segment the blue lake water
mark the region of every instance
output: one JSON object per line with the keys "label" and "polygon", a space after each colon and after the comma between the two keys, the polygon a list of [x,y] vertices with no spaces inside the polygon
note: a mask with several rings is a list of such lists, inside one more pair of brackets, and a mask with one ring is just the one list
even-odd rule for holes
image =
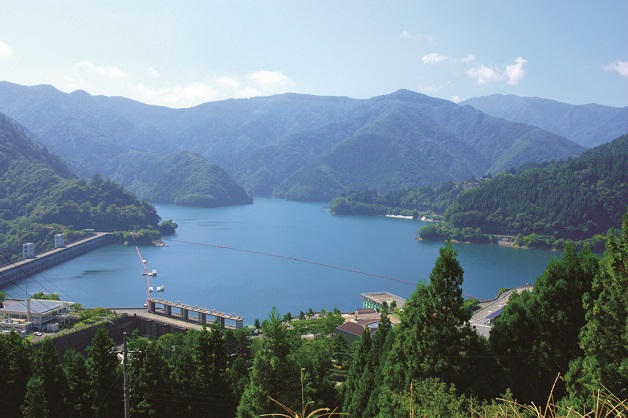
{"label": "blue lake water", "polygon": [[[343,217],[330,215],[326,203],[307,203],[257,197],[253,205],[209,209],[180,207],[172,205],[155,205],[162,219],[173,219],[179,226],[176,235],[164,237],[167,247],[141,246],[140,250],[149,270],[156,269],[159,275],[151,279],[151,286],[165,285],[166,290],[153,296],[244,316],[247,325],[256,319],[264,320],[274,305],[283,313],[290,312],[295,315],[301,311],[339,308],[343,311],[351,311],[361,306],[360,293],[387,291],[406,298],[411,294],[417,282],[428,279],[442,243],[416,241],[417,231],[424,223],[414,220],[379,217]],[[39,291],[59,293],[62,299],[75,301],[87,307],[141,307],[146,299],[147,283],[135,246],[109,245],[55,267],[3,289],[11,297],[24,297],[26,291],[33,293]],[[488,245],[462,245],[456,245],[459,260],[465,272],[463,289],[465,294],[481,298],[492,298],[499,288],[533,283],[551,258],[561,256],[556,252],[505,248]]]}

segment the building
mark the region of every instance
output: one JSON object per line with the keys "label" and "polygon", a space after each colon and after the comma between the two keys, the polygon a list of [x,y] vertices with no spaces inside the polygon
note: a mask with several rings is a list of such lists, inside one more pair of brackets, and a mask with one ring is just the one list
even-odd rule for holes
{"label": "building", "polygon": [[361,294],[363,301],[363,308],[371,308],[380,311],[385,301],[389,308],[389,311],[392,304],[396,306],[395,310],[399,311],[402,310],[405,303],[405,299],[390,293],[386,292],[377,292],[373,293],[365,293]]}
{"label": "building", "polygon": [[23,246],[23,258],[25,259],[30,258],[34,258],[35,253],[34,248],[34,243],[24,243]]}
{"label": "building", "polygon": [[61,248],[65,247],[64,239],[64,235],[62,234],[55,234],[54,239],[54,248]]}
{"label": "building", "polygon": [[0,328],[5,329],[19,331],[23,330],[28,331],[32,329],[40,330],[49,327],[54,328],[54,324],[60,321],[64,321],[68,316],[71,302],[33,299],[30,298],[26,300],[10,299],[5,299],[4,306],[0,310]]}

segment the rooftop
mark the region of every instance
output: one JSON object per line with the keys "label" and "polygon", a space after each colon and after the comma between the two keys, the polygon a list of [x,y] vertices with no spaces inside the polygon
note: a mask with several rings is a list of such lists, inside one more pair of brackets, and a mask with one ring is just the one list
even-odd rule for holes
{"label": "rooftop", "polygon": [[[70,305],[70,302],[63,301],[31,299],[30,306],[31,304],[31,312],[42,314],[44,314]],[[9,312],[14,313],[21,313],[26,314],[27,310],[27,300],[9,299],[4,300],[4,307],[0,309],[0,314]]]}

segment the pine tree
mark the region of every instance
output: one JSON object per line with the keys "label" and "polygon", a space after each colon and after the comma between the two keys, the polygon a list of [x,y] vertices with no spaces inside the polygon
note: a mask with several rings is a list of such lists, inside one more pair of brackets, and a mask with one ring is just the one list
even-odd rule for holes
{"label": "pine tree", "polygon": [[628,212],[623,216],[621,238],[610,236],[607,242],[605,253],[600,263],[600,270],[594,279],[591,293],[584,298],[586,313],[586,323],[580,335],[580,346],[584,352],[584,359],[572,362],[567,380],[571,401],[577,404],[584,404],[591,399],[589,394],[604,387],[621,399],[628,397]]}
{"label": "pine tree", "polygon": [[59,360],[59,355],[50,338],[45,338],[36,352],[34,363],[34,375],[40,377],[42,380],[50,418],[56,417],[63,418],[67,416],[67,412],[64,403],[65,381],[62,369]]}
{"label": "pine tree", "polygon": [[380,416],[387,417],[396,417],[400,393],[408,393],[411,381],[420,381],[425,378],[436,377],[455,385],[458,389],[467,391],[472,389],[474,380],[479,376],[483,365],[477,363],[483,353],[484,345],[477,334],[469,324],[470,314],[465,308],[462,294],[463,270],[456,259],[457,253],[450,241],[440,250],[440,254],[430,275],[430,285],[421,282],[405,304],[400,323],[392,332],[393,341],[384,366],[384,384],[379,398]]}
{"label": "pine tree", "polygon": [[50,415],[47,406],[47,402],[44,389],[44,381],[39,377],[33,377],[28,380],[27,389],[24,401],[21,408],[22,416],[24,418],[48,418]]}
{"label": "pine tree", "polygon": [[230,417],[234,415],[237,402],[232,396],[227,376],[227,365],[228,361],[227,344],[223,337],[223,333],[217,321],[211,327],[210,331],[203,329],[200,333],[193,355],[196,373],[195,384],[198,391],[203,392],[207,400],[213,403],[211,407],[203,407],[198,409],[197,416],[220,417]]}
{"label": "pine tree", "polygon": [[[578,342],[578,335],[585,322],[585,314],[582,302],[583,296],[591,286],[592,281],[598,269],[598,259],[587,247],[577,255],[573,246],[568,245],[565,249],[562,259],[552,259],[542,274],[537,279],[532,293],[526,292],[520,295],[513,295],[491,332],[490,340],[493,350],[498,356],[500,364],[503,368],[505,380],[504,385],[512,390],[519,401],[541,403],[546,400],[558,374],[565,375],[571,361],[582,355]],[[561,398],[564,393],[564,386],[560,384],[553,388],[554,397]]]}
{"label": "pine tree", "polygon": [[12,418],[21,416],[19,404],[24,398],[27,390],[27,384],[31,374],[31,361],[33,349],[31,344],[23,339],[15,332],[7,334],[0,334],[0,377],[0,404],[3,405],[2,410],[3,417]]}
{"label": "pine tree", "polygon": [[120,366],[115,349],[116,345],[109,335],[105,327],[101,326],[97,331],[88,350],[89,357],[87,361],[87,367],[89,380],[90,394],[92,405],[93,416],[106,418],[114,416],[121,416],[123,413],[123,403],[122,394],[123,390],[120,370]]}
{"label": "pine tree", "polygon": [[296,347],[300,342],[300,338],[294,339],[282,321],[282,317],[275,307],[269,314],[269,319],[261,323],[264,336],[256,350],[249,382],[237,408],[237,417],[244,418],[252,418],[264,413],[284,412],[277,404],[271,401],[270,397],[291,408],[301,405],[301,388],[299,368],[292,355]]}
{"label": "pine tree", "polygon": [[353,343],[357,345],[354,353],[353,358],[347,374],[347,379],[343,385],[344,401],[343,412],[349,414],[350,417],[361,417],[363,412],[366,407],[370,393],[363,393],[359,391],[359,383],[368,367],[368,359],[372,344],[371,330],[366,327],[360,339]]}
{"label": "pine tree", "polygon": [[88,375],[85,360],[81,354],[71,348],[65,351],[62,367],[66,384],[66,388],[64,400],[67,410],[68,418],[81,418],[90,415],[90,407],[88,393]]}

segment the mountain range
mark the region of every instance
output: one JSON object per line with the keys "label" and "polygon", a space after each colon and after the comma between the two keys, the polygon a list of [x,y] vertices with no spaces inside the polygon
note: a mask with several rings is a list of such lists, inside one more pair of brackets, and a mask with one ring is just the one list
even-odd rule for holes
{"label": "mountain range", "polygon": [[542,98],[495,94],[494,95],[472,98],[460,103],[462,105],[469,105],[489,115],[515,122],[533,125],[571,140],[582,146],[589,148],[611,141],[620,136],[628,133],[628,107],[618,108],[596,104],[572,105]]}
{"label": "mountain range", "polygon": [[[64,93],[50,86],[24,86],[0,81],[0,110],[31,130],[38,142],[64,158],[78,174],[86,177],[97,173],[118,181],[142,198],[155,201],[177,202],[177,195],[170,189],[181,182],[167,180],[192,165],[180,162],[186,160],[199,164],[204,160],[221,167],[250,194],[275,196],[300,200],[327,200],[350,189],[374,188],[382,192],[395,189],[438,184],[450,180],[456,181],[501,171],[526,163],[569,158],[582,152],[585,148],[566,138],[531,125],[513,122],[489,115],[470,106],[464,106],[405,90],[364,100],[359,99],[291,94],[212,102],[186,109],[175,109],[148,105],[121,97],[92,96],[82,91]],[[191,192],[189,201],[184,198],[178,203],[205,205],[209,201]],[[195,167],[183,176],[193,185],[203,177]],[[598,137],[607,138],[608,132],[598,132]]]}

